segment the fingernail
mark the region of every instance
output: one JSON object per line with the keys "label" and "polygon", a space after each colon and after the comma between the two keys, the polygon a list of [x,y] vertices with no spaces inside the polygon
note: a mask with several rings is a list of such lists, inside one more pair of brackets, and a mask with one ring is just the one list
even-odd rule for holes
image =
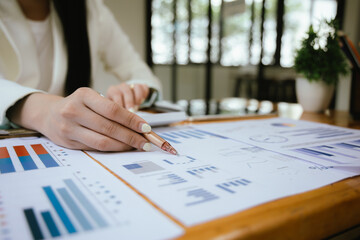
{"label": "fingernail", "polygon": [[152,132],[151,131],[151,126],[149,124],[145,123],[143,123],[141,127],[141,131],[144,133]]}
{"label": "fingernail", "polygon": [[147,152],[151,150],[151,144],[149,143],[145,143],[142,148],[143,150]]}
{"label": "fingernail", "polygon": [[135,112],[135,108],[132,107],[127,110],[133,113]]}

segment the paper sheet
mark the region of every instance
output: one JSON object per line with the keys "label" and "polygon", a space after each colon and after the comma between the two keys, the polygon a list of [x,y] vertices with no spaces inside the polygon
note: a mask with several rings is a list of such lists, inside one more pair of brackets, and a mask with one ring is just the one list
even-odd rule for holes
{"label": "paper sheet", "polygon": [[127,186],[84,153],[80,151],[75,151],[61,148],[44,138],[0,139],[0,220],[1,224],[0,239],[46,239],[54,237],[64,239],[71,237],[71,239],[167,239],[176,237],[184,233],[181,228],[138,195]]}
{"label": "paper sheet", "polygon": [[[150,152],[104,153],[91,152],[90,154],[153,201],[161,208],[186,225],[190,226],[232,214],[237,212],[268,201],[314,189],[340,180],[349,177],[360,174],[359,169],[340,170],[323,164],[329,162],[322,159],[314,158],[292,150],[302,147],[302,142],[320,144],[317,137],[321,136],[321,144],[332,146],[334,141],[357,142],[359,131],[347,129],[333,129],[332,133],[323,134],[319,133],[310,135],[312,131],[308,130],[308,135],[298,136],[285,132],[288,141],[284,142],[284,136],[278,132],[298,126],[302,129],[333,128],[329,126],[299,121],[292,121],[276,118],[277,119],[218,124],[210,124],[157,129],[156,132],[171,143],[179,152],[181,156],[173,156],[155,148]],[[341,153],[358,158],[360,152],[346,150]],[[276,135],[272,135],[276,128]]]}
{"label": "paper sheet", "polygon": [[205,130],[210,129],[217,133],[223,133],[230,137],[244,142],[248,142],[257,146],[298,157],[300,159],[324,167],[360,167],[360,131],[357,130],[310,122],[279,118],[274,119],[237,122],[233,124],[226,123],[214,125],[210,124],[200,126],[200,128]]}

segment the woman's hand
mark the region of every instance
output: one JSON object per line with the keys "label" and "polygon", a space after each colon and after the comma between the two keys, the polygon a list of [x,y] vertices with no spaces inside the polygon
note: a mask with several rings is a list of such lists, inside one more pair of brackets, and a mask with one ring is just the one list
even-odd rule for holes
{"label": "woman's hand", "polygon": [[143,119],[110,100],[101,96],[96,92],[89,88],[80,88],[69,96],[65,98],[57,96],[40,93],[34,93],[15,105],[11,110],[9,115],[12,121],[26,128],[37,130],[57,144],[72,149],[94,150],[107,151],[122,151],[129,150],[133,148],[145,150],[150,150],[151,145],[140,133],[148,132],[152,129]]}
{"label": "woman's hand", "polygon": [[111,100],[123,107],[131,111],[135,111],[139,109],[138,108],[144,101],[148,96],[149,92],[149,88],[147,85],[143,84],[132,84],[130,85],[126,83],[121,83],[123,84],[116,85],[109,87],[109,88],[107,92],[107,97]]}

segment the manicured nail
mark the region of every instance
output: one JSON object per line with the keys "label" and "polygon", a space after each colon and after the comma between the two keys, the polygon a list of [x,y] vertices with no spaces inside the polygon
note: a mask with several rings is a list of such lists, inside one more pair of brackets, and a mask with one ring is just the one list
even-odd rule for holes
{"label": "manicured nail", "polygon": [[150,143],[146,143],[144,144],[142,149],[147,152],[151,150],[151,144]]}
{"label": "manicured nail", "polygon": [[149,124],[145,123],[143,123],[141,127],[141,131],[144,133],[152,132],[151,131],[151,126]]}
{"label": "manicured nail", "polygon": [[132,107],[127,110],[133,113],[135,112],[135,108]]}

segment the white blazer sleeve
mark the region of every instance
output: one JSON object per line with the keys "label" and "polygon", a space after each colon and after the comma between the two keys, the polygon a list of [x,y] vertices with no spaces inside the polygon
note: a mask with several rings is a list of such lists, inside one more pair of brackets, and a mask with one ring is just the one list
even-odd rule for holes
{"label": "white blazer sleeve", "polygon": [[97,5],[99,15],[99,30],[100,28],[99,51],[100,57],[104,63],[106,70],[112,73],[121,81],[126,81],[129,83],[142,83],[146,84],[150,87],[156,89],[161,95],[161,83],[154,75],[149,68],[140,57],[133,47],[128,38],[119,25],[111,12],[102,1],[94,1]]}
{"label": "white blazer sleeve", "polygon": [[6,113],[8,109],[12,106],[18,101],[28,95],[35,92],[41,92],[41,91],[31,88],[23,86],[12,81],[7,80],[2,77],[0,72],[0,75],[0,109],[0,129],[10,128],[10,123],[6,116]]}

